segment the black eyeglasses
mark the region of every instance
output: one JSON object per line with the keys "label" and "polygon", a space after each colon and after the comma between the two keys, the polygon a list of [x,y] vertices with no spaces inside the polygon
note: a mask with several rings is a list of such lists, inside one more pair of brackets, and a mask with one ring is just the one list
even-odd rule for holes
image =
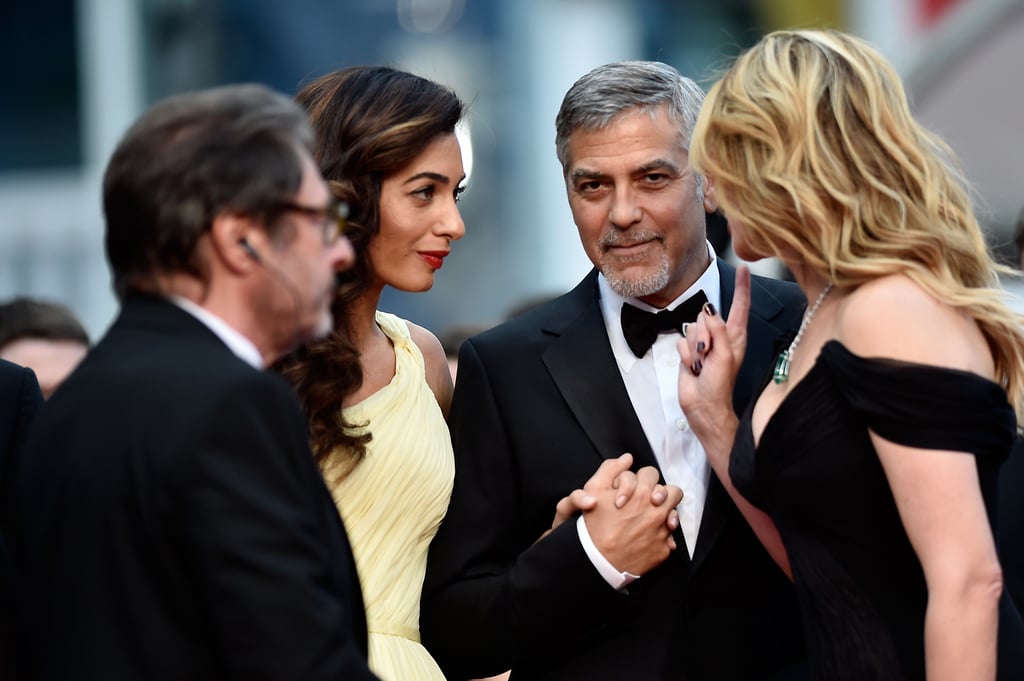
{"label": "black eyeglasses", "polygon": [[296,212],[307,216],[322,223],[322,235],[324,244],[332,244],[344,234],[349,213],[349,209],[346,203],[332,199],[326,207],[316,207],[306,206],[291,202],[279,202],[273,207],[277,210],[285,212]]}

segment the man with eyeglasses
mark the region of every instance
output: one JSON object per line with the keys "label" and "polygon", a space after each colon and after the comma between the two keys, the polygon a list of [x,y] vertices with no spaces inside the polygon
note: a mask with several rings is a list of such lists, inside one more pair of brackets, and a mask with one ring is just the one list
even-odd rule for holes
{"label": "man with eyeglasses", "polygon": [[37,679],[374,679],[366,664],[366,624],[356,572],[342,524],[309,449],[305,418],[290,388],[262,368],[300,342],[327,332],[334,273],[353,264],[353,248],[340,234],[343,219],[310,155],[313,138],[304,113],[289,100],[259,85],[226,87],[176,96],[155,105],[128,130],[107,167],[103,185],[107,252],[122,310],[111,328],[41,412],[23,455],[16,462],[14,498],[4,522],[11,532],[23,672]]}

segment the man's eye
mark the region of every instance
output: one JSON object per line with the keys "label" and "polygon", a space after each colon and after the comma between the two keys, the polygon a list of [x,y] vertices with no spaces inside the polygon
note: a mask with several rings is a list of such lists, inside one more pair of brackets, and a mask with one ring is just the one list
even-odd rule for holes
{"label": "man's eye", "polygon": [[577,190],[578,192],[583,193],[594,192],[600,189],[601,185],[599,181],[594,180],[581,183],[578,185]]}

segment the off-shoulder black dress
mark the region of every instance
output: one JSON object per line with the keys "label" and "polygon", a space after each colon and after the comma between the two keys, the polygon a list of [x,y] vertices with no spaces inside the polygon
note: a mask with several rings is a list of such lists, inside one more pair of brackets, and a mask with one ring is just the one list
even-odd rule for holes
{"label": "off-shoulder black dress", "polygon": [[[924,679],[924,618],[928,591],[921,568],[904,530],[886,477],[868,434],[868,428],[887,440],[913,447],[971,452],[976,459],[981,489],[991,523],[995,518],[997,472],[1014,439],[1015,415],[999,385],[968,372],[883,359],[864,359],[853,354],[837,341],[825,343],[813,368],[782,402],[766,426],[755,450],[751,426],[752,404],[740,424],[730,461],[730,475],[735,486],[746,498],[772,516],[786,547],[800,600],[813,678],[819,681],[898,681]],[[999,679],[1024,679],[1024,624],[1005,593],[1000,610]]]}

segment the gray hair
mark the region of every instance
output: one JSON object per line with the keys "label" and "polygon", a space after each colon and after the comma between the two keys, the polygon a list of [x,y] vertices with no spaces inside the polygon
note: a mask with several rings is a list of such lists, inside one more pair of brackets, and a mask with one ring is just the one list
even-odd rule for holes
{"label": "gray hair", "polygon": [[[556,152],[564,173],[568,167],[568,145],[571,134],[578,129],[591,130],[602,128],[627,109],[635,108],[650,112],[665,104],[670,119],[679,123],[684,147],[688,146],[705,94],[694,81],[681,75],[676,69],[664,63],[653,61],[620,61],[597,67],[576,81],[566,94],[556,118]],[[698,189],[701,181],[697,175]]]}

